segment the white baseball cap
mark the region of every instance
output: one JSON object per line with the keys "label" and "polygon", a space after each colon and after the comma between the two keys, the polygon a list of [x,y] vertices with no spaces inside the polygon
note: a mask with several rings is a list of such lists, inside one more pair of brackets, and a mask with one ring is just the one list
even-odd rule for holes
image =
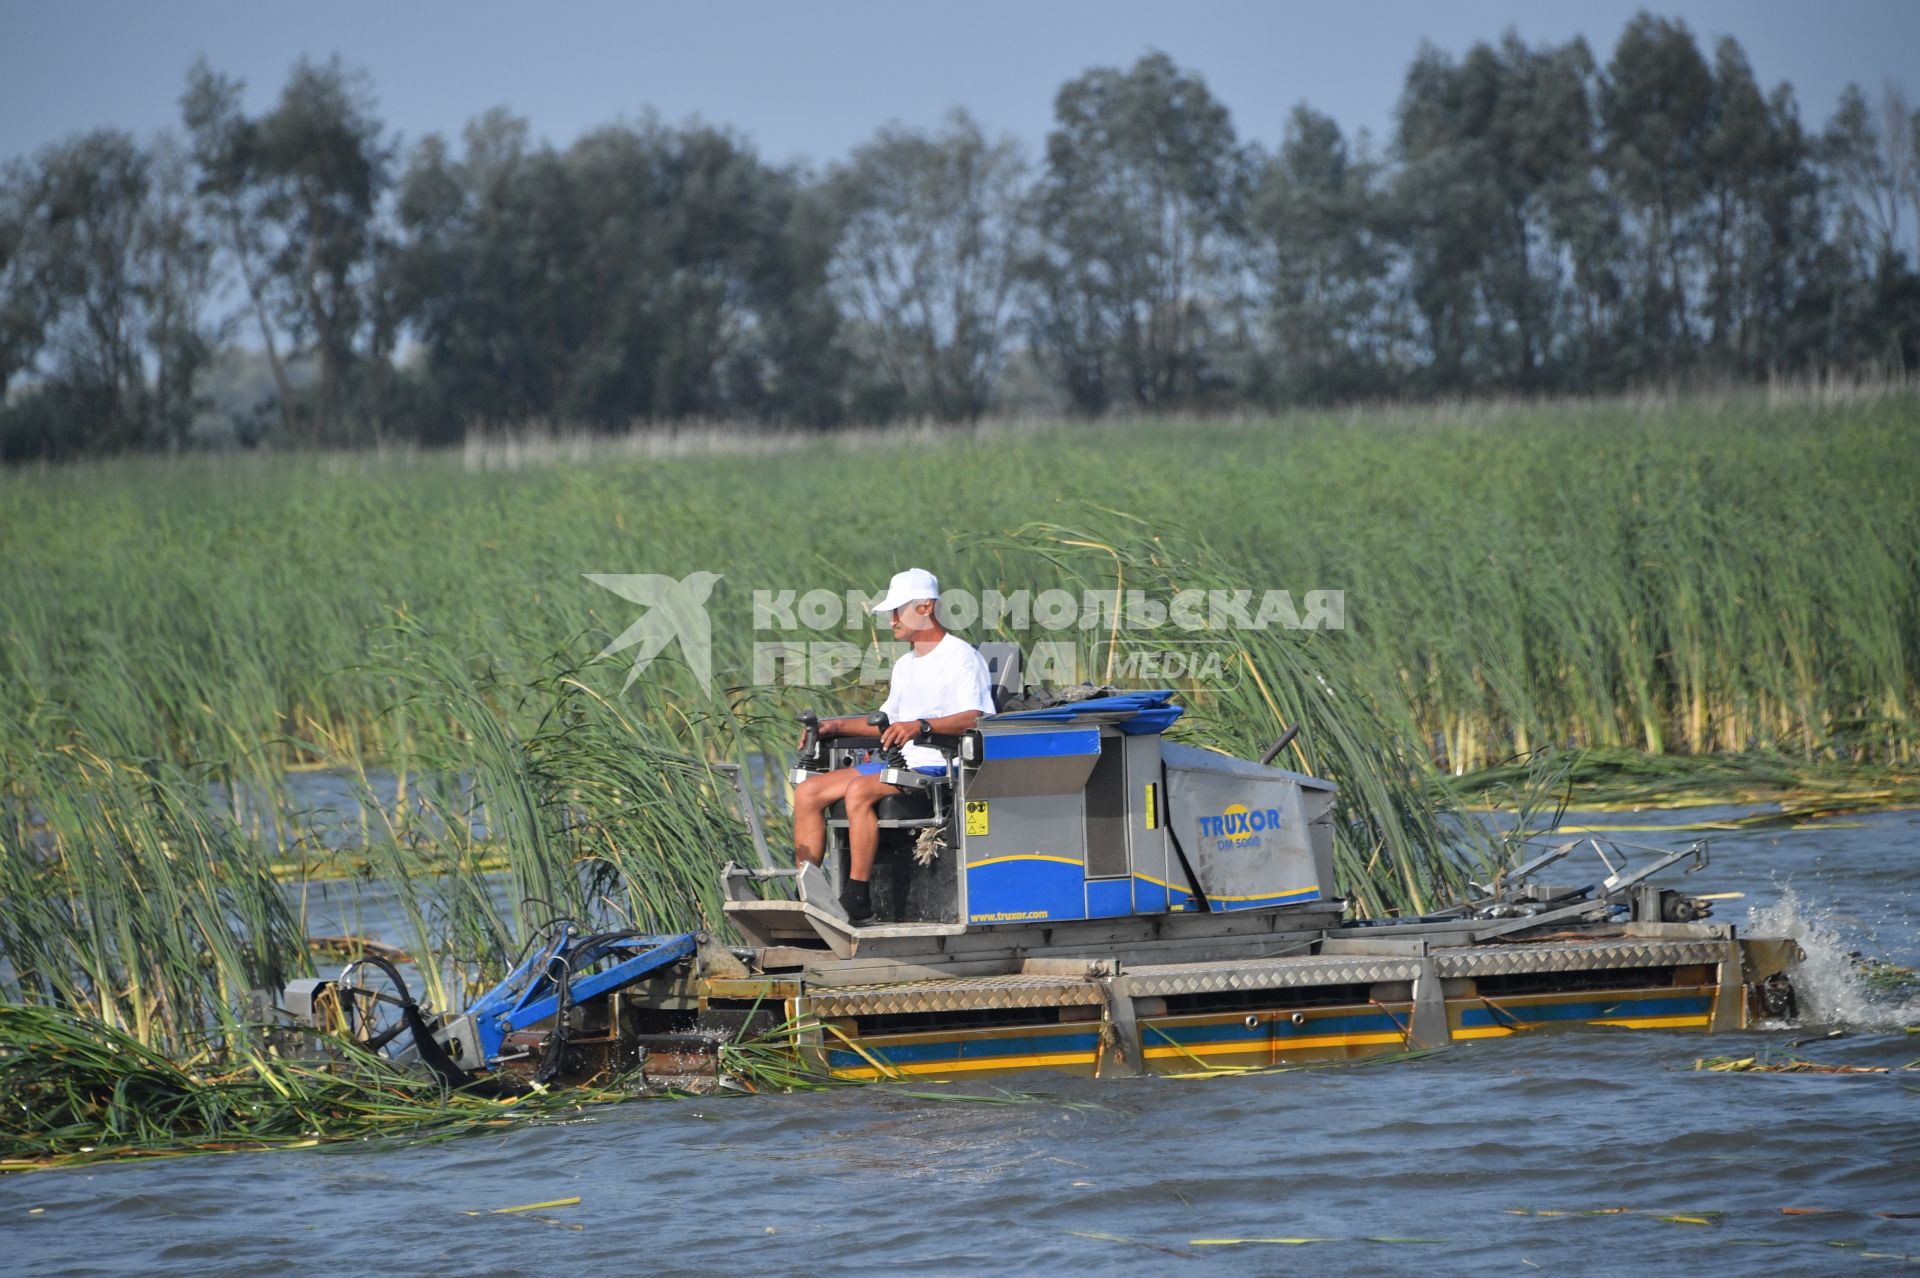
{"label": "white baseball cap", "polygon": [[939,598],[939,588],[936,578],[926,570],[918,568],[910,568],[894,574],[884,596],[872,605],[872,611],[876,614],[887,614],[904,605],[918,600]]}

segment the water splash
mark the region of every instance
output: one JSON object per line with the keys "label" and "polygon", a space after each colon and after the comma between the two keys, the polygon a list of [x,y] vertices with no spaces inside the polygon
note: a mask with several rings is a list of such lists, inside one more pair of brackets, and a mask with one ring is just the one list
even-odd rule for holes
{"label": "water splash", "polygon": [[1799,999],[1802,1024],[1830,1025],[1863,1030],[1897,1030],[1920,1021],[1920,993],[1912,989],[1890,992],[1872,989],[1853,956],[1861,950],[1861,942],[1850,938],[1827,910],[1807,906],[1791,886],[1783,886],[1775,904],[1752,907],[1742,933],[1749,936],[1792,937],[1807,955],[1791,976]]}

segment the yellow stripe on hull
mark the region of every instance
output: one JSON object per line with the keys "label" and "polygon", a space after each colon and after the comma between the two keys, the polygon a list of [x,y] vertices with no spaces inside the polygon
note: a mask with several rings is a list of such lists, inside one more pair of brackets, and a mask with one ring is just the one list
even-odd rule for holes
{"label": "yellow stripe on hull", "polygon": [[[1242,1054],[1264,1056],[1283,1055],[1296,1051],[1312,1050],[1329,1047],[1364,1046],[1387,1044],[1404,1047],[1404,1037],[1397,1033],[1362,1034],[1291,1038],[1258,1044],[1230,1043],[1145,1047],[1142,1054],[1149,1059],[1155,1059]],[[1150,1027],[1142,1025],[1143,1032]]]}
{"label": "yellow stripe on hull", "polygon": [[[1308,1055],[1343,1052],[1359,1058],[1405,1047],[1412,1008],[1406,1003],[1321,1009],[1317,1014],[1330,1016],[1381,1013],[1403,1026],[1398,1030],[1368,1029],[1354,1032],[1174,1043],[1167,1038],[1168,1031],[1203,1032],[1216,1024],[1224,1031],[1239,1018],[1199,1018],[1141,1019],[1143,1065],[1156,1073],[1178,1072],[1182,1066],[1211,1062],[1257,1068]],[[1712,1011],[1632,1016],[1635,1003],[1681,992],[1656,989],[1632,992],[1640,998],[1614,995],[1619,1016],[1607,1015],[1606,994],[1595,1000],[1595,991],[1514,996],[1499,1000],[1467,998],[1446,1001],[1452,1041],[1506,1038],[1529,1032],[1556,1032],[1583,1026],[1631,1029],[1706,1030],[1713,1024]],[[866,1064],[831,1070],[834,1077],[850,1080],[919,1078],[1043,1069],[1097,1073],[1109,1058],[1105,1049],[990,1055],[958,1055],[947,1059],[902,1061],[887,1059],[890,1049],[966,1051],[971,1043],[983,1047],[1001,1038],[1048,1032],[1056,1027],[1020,1026],[1002,1032],[987,1028],[964,1030],[949,1038],[943,1035],[848,1042],[843,1047],[865,1056]],[[1601,1001],[1602,1014],[1574,1019],[1528,1019],[1524,1013],[1585,1001]],[[1510,1020],[1506,1023],[1465,1026],[1459,1023],[1465,1013],[1489,1010]],[[1087,1033],[1091,1024],[1060,1024],[1055,1033]],[[1687,992],[1708,992],[1693,986]]]}
{"label": "yellow stripe on hull", "polygon": [[1709,1014],[1615,1019],[1599,1018],[1577,1021],[1524,1021],[1514,1026],[1500,1025],[1468,1028],[1454,1027],[1450,1033],[1455,1041],[1513,1036],[1537,1030],[1563,1030],[1575,1025],[1645,1029],[1706,1028],[1712,1023]]}
{"label": "yellow stripe on hull", "polygon": [[1073,1066],[1094,1067],[1097,1058],[1094,1053],[1077,1052],[1069,1053],[967,1059],[961,1058],[947,1061],[889,1064],[885,1072],[869,1067],[832,1070],[833,1077],[851,1080],[869,1081],[887,1077],[936,1075],[963,1072],[1006,1071],[1040,1068],[1057,1068]]}
{"label": "yellow stripe on hull", "polygon": [[1706,1015],[1657,1017],[1594,1020],[1586,1023],[1601,1026],[1612,1026],[1635,1029],[1646,1028],[1706,1028],[1710,1023],[1710,1016]]}

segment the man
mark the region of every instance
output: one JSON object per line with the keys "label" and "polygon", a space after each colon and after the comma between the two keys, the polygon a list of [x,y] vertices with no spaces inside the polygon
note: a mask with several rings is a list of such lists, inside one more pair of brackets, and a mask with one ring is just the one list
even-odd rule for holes
{"label": "man", "polygon": [[[939,583],[927,570],[913,568],[894,574],[885,595],[871,608],[876,615],[890,616],[893,637],[912,645],[892,666],[889,695],[881,708],[890,721],[880,743],[883,748],[900,746],[908,766],[934,775],[945,772],[945,761],[936,749],[914,743],[918,737],[963,734],[993,710],[991,679],[986,662],[972,646],[944,629],[936,615]],[[846,800],[850,862],[841,902],[855,926],[871,920],[870,878],[878,840],[877,803],[901,790],[881,779],[885,764],[875,761],[811,777],[795,789],[794,828],[797,865],[821,864],[826,844],[825,809],[836,800]],[[822,720],[817,727],[821,738],[871,736],[863,716]]]}

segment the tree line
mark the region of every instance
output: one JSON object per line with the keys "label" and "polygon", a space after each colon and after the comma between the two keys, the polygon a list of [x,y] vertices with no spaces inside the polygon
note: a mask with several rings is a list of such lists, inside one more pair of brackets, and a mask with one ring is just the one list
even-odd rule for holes
{"label": "tree line", "polygon": [[[271,109],[249,115],[240,82],[199,63],[188,74],[179,127],[145,144],[116,129],[79,134],[0,170],[0,457],[15,459],[226,442],[342,447],[382,440],[450,441],[477,427],[627,430],[635,423],[717,418],[819,427],[917,417],[959,422],[1011,410],[1083,414],[1215,410],[1381,397],[1605,392],[1639,385],[1857,371],[1905,374],[1920,355],[1920,294],[1906,218],[1920,228],[1920,118],[1892,85],[1873,97],[1854,87],[1818,133],[1804,126],[1791,86],[1762,87],[1735,39],[1704,51],[1685,24],[1641,13],[1601,63],[1583,40],[1531,46],[1512,34],[1456,57],[1427,46],[1408,68],[1391,135],[1380,148],[1303,103],[1271,144],[1245,137],[1200,75],[1155,52],[1126,68],[1094,68],[1061,86],[1042,155],[987,132],[962,109],[930,131],[892,125],[824,171],[768,162],[737,132],[700,123],[616,122],[554,147],[504,108],[404,148],[379,119],[370,82],[337,60],[297,63]],[[208,391],[235,350],[269,374],[248,402],[213,413]]]}

